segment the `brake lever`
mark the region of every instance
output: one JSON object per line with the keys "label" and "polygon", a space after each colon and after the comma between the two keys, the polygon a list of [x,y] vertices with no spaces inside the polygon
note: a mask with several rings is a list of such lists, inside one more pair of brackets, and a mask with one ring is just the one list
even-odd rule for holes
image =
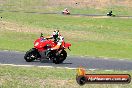
{"label": "brake lever", "polygon": [[68,46],[69,51],[71,51],[71,50]]}
{"label": "brake lever", "polygon": [[40,37],[43,37],[43,33],[41,33]]}

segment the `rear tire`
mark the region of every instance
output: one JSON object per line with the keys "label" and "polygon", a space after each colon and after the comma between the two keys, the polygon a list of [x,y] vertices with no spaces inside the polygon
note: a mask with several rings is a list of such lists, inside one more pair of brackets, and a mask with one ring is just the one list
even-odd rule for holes
{"label": "rear tire", "polygon": [[64,49],[56,58],[56,60],[52,61],[56,64],[64,63],[62,62],[65,60],[67,56],[67,53]]}
{"label": "rear tire", "polygon": [[70,15],[70,13],[67,13],[67,15]]}
{"label": "rear tire", "polygon": [[35,48],[33,48],[28,51],[26,53],[24,57],[24,58],[27,62],[31,62],[40,57],[39,53],[38,52]]}

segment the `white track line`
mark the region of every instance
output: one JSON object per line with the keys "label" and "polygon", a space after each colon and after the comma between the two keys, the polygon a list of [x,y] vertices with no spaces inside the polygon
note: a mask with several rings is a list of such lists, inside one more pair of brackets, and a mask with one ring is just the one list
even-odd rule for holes
{"label": "white track line", "polygon": [[[42,66],[30,65],[21,65],[9,64],[1,64],[0,62],[0,66],[8,66],[21,67],[33,67],[46,68],[54,68],[63,69],[67,69],[76,70],[77,68],[64,67],[60,67],[48,66]],[[96,71],[100,69],[98,69],[85,69],[88,71]],[[108,72],[109,71],[115,71],[113,70],[103,70]],[[130,72],[128,71],[122,71],[125,72]]]}
{"label": "white track line", "polygon": [[87,70],[94,71],[98,69],[96,69],[89,69]]}
{"label": "white track line", "polygon": [[60,67],[48,66],[42,66],[30,65],[21,65],[9,64],[2,64],[0,63],[1,66],[8,66],[21,67],[33,67],[46,68],[55,68],[64,69],[62,68],[74,70],[78,68],[76,68],[64,67]]}
{"label": "white track line", "polygon": [[1,66],[11,66],[18,67],[16,66],[21,67],[34,67],[47,68],[60,68],[71,69],[75,70],[73,69],[78,69],[76,68],[64,67],[60,67],[48,66],[42,66],[30,65],[21,65],[9,64],[2,64],[0,63]]}
{"label": "white track line", "polygon": [[113,70],[104,70],[107,71],[115,71]]}

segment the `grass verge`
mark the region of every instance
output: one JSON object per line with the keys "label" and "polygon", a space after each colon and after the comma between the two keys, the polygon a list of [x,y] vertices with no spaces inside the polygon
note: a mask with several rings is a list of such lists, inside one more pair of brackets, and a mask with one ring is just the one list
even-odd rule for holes
{"label": "grass verge", "polygon": [[[0,65],[0,87],[3,88],[54,88],[70,88],[68,87],[77,88],[107,88],[131,88],[132,86],[131,82],[130,84],[87,84],[83,86],[79,86],[76,82],[75,78],[76,76],[76,70],[64,69],[52,68],[48,68],[30,67],[22,67],[4,66]],[[132,75],[132,73],[130,70],[129,72],[125,71],[108,71],[110,72],[105,71],[101,71],[97,70],[98,71],[87,71],[87,73],[96,74],[108,74],[106,73],[113,74],[128,74]]]}

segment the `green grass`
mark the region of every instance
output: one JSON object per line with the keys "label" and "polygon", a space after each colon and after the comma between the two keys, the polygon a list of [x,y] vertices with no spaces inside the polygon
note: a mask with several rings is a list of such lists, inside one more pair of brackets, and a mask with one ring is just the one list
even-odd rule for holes
{"label": "green grass", "polygon": [[1,31],[0,37],[1,35],[0,40],[1,44],[0,45],[0,49],[6,50],[5,49],[11,50],[24,51],[29,49],[29,47],[30,49],[32,45],[33,47],[33,36],[35,35],[27,33],[23,33],[9,32],[11,31],[5,32],[6,31],[3,32]]}
{"label": "green grass", "polygon": [[[27,51],[28,49],[33,47],[33,41],[37,38],[38,38],[40,33],[42,32],[44,33],[46,32],[45,36],[46,35],[52,34],[50,33],[47,34],[47,31],[51,32],[55,29],[59,29],[62,34],[67,42],[71,42],[72,43],[71,52],[67,52],[71,55],[81,55],[90,56],[101,57],[120,58],[126,58],[130,59],[132,58],[131,54],[132,50],[132,43],[131,45],[132,37],[131,33],[132,31],[132,24],[131,26],[132,21],[131,19],[111,18],[100,18],[80,17],[71,16],[55,15],[51,15],[35,14],[15,13],[0,13],[1,16],[3,17],[1,22],[4,21],[19,25],[25,27],[29,28],[27,29],[21,29],[24,31],[29,30],[32,32],[27,33],[23,32],[9,31],[10,26],[6,25],[9,28],[4,27],[4,24],[0,23],[3,27],[3,30],[1,27],[0,39],[1,43],[0,44],[0,49],[18,50],[23,51]],[[41,29],[41,32],[36,33],[32,31],[38,30]],[[20,29],[22,28],[17,28]]]}
{"label": "green grass", "polygon": [[[76,70],[62,69],[52,68],[48,68],[30,67],[22,67],[4,66],[0,66],[0,87],[3,88],[37,88],[35,87],[40,88],[70,88],[68,87],[77,88],[107,88],[130,88],[132,87],[131,83],[129,84],[86,84],[83,86],[79,86],[76,82]],[[132,73],[130,70],[129,72],[125,71],[109,71],[109,74],[128,74],[132,75]],[[87,73],[94,74],[108,74],[108,72],[106,71],[98,71],[100,70],[95,71],[91,71],[87,70]]]}

